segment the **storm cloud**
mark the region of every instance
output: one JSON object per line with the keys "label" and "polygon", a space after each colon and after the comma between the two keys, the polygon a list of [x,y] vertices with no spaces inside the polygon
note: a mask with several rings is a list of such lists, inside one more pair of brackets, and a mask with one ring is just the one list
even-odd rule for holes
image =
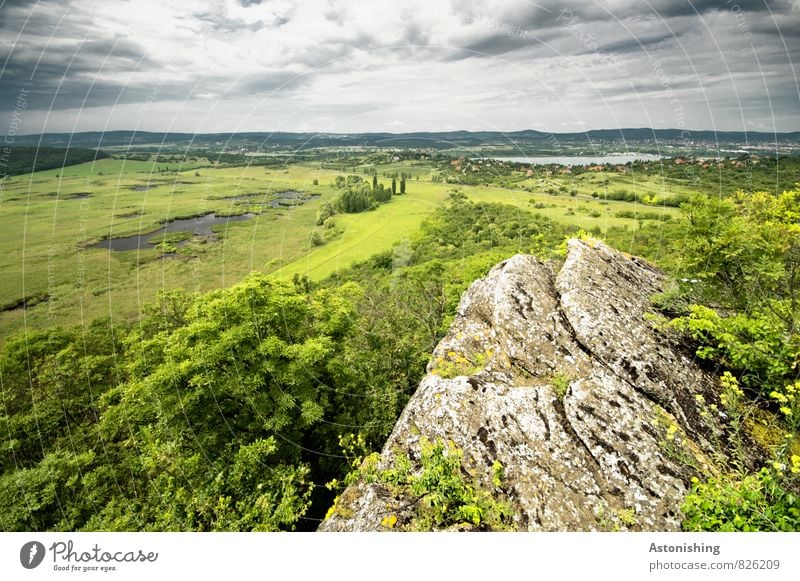
{"label": "storm cloud", "polygon": [[97,1],[42,0],[38,2],[0,0],[0,116],[0,127],[13,117],[19,133],[120,129],[193,132],[261,130],[339,132],[445,130],[565,130],[643,126],[696,129],[800,131],[800,88],[795,65],[800,59],[800,2],[796,0],[537,0],[402,0],[392,3],[366,3],[355,0]]}

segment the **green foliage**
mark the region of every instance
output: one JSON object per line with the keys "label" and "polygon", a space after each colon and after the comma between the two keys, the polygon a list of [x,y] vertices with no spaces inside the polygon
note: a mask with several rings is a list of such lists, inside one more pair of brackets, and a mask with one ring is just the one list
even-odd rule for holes
{"label": "green foliage", "polygon": [[504,476],[504,468],[501,462],[494,460],[492,468],[492,483],[495,488],[502,488],[503,484]]}
{"label": "green foliage", "polygon": [[0,473],[16,468],[33,468],[52,450],[74,446],[79,449],[93,441],[92,427],[97,420],[102,395],[112,386],[125,379],[127,373],[118,366],[118,358],[124,354],[124,347],[118,339],[124,329],[113,327],[107,320],[99,320],[84,328],[64,329],[56,328],[30,333],[7,342],[0,357],[0,382],[4,404],[0,410],[0,427],[3,433],[0,450]]}
{"label": "green foliage", "polygon": [[684,467],[691,468],[694,472],[699,469],[697,460],[687,445],[686,435],[680,428],[674,417],[665,410],[659,406],[656,406],[653,421],[661,437],[658,443],[665,455]]}
{"label": "green foliage", "polygon": [[[53,329],[7,338],[0,354],[0,383],[4,404],[0,413],[0,528],[7,530],[284,530],[303,526],[330,504],[318,483],[341,479],[348,469],[335,445],[343,430],[356,430],[348,459],[381,446],[423,374],[430,352],[448,328],[463,290],[495,264],[520,251],[547,257],[574,229],[508,205],[469,202],[464,192],[452,191],[448,205],[433,212],[415,237],[320,284],[298,275],[292,284],[256,275],[231,288],[197,296],[179,290],[162,293],[130,330],[101,320],[77,329]],[[724,377],[720,410],[707,405],[706,414],[727,413],[731,430],[713,434],[732,457],[717,459],[721,475],[694,490],[700,508],[691,516],[702,523],[716,509],[726,516],[708,528],[721,527],[736,499],[757,489],[760,504],[775,506],[770,522],[794,523],[791,497],[797,493],[798,341],[795,329],[798,253],[798,195],[741,194],[722,200],[619,192],[653,208],[622,217],[644,220],[636,230],[610,230],[607,241],[651,258],[680,278],[687,278],[659,303],[679,319],[670,324],[696,341],[699,355],[732,370]],[[468,477],[458,452],[443,444],[426,444],[421,466],[402,456],[386,471],[364,462],[375,478],[417,497],[415,525],[388,517],[384,526],[505,528],[508,516]],[[363,212],[391,199],[393,188],[378,183],[374,164],[382,160],[365,158],[336,168],[343,172],[362,170],[373,179],[352,175],[335,177],[338,201],[322,203],[315,219],[329,241],[357,217],[334,218],[335,212]],[[786,430],[768,474],[746,474],[741,446],[748,413],[748,394],[767,396]],[[449,156],[439,179],[477,183],[508,181],[503,187],[516,187],[511,166],[471,162],[469,173],[451,169]],[[446,377],[478,372],[495,356],[490,353],[446,354],[433,368]],[[315,209],[311,206],[293,243],[299,249],[323,240],[321,230],[309,230]],[[664,424],[664,445],[691,463],[676,427]],[[571,174],[549,188],[582,193],[589,190]],[[683,203],[684,219],[666,221],[657,205]],[[174,251],[182,234],[154,238],[162,251]],[[405,194],[406,172],[386,171],[398,189]],[[126,163],[142,172],[153,169],[149,155]],[[503,466],[492,465],[492,486],[502,492]],[[46,304],[32,309],[34,296],[47,299],[44,293],[23,299],[30,315],[45,311]],[[112,174],[123,162],[106,159],[97,166]],[[574,213],[579,221],[595,214],[579,203]],[[420,192],[445,196],[441,188],[419,183]],[[565,208],[534,202],[536,208],[561,215]],[[561,395],[570,380],[555,376],[553,385]],[[293,184],[308,184],[313,174],[300,173]],[[612,522],[626,526],[631,519],[621,512]],[[754,529],[770,523],[748,517]],[[160,156],[156,163],[185,163]],[[229,156],[223,163],[240,163],[239,156]]]}
{"label": "green foliage", "polygon": [[334,204],[329,202],[325,202],[317,213],[316,220],[316,225],[323,225],[326,221],[334,216],[336,212]]}
{"label": "green foliage", "polygon": [[700,358],[718,360],[738,374],[746,387],[766,393],[796,379],[800,357],[800,336],[796,330],[800,309],[798,290],[800,271],[800,226],[797,222],[800,189],[776,196],[765,193],[745,194],[740,192],[729,200],[695,198],[683,208],[688,216],[677,229],[679,251],[672,267],[699,282],[684,290],[691,305],[685,314],[672,322],[671,326],[687,333],[700,344],[697,353]]}
{"label": "green foliage", "polygon": [[800,531],[800,496],[791,490],[796,483],[787,482],[787,477],[771,468],[764,468],[755,474],[749,474],[739,479],[725,477],[709,479],[703,482],[697,479],[693,480],[692,492],[688,495],[682,507],[684,516],[683,527],[685,531]]}
{"label": "green foliage", "polygon": [[494,353],[490,350],[483,353],[476,353],[468,358],[462,355],[452,351],[445,354],[445,356],[435,359],[432,372],[446,379],[454,378],[460,376],[466,376],[473,375],[486,367],[487,362],[491,360]]}
{"label": "green foliage", "polygon": [[[204,530],[272,530],[292,528],[309,507],[314,478],[325,468],[306,457],[305,449],[334,454],[330,424],[322,424],[326,416],[352,423],[349,392],[334,389],[341,379],[347,345],[358,317],[354,304],[362,294],[355,284],[314,291],[253,274],[237,286],[192,298],[180,292],[165,293],[140,325],[126,333],[120,331],[121,343],[108,342],[108,326],[28,335],[27,341],[8,342],[2,357],[3,394],[7,404],[2,423],[11,437],[4,443],[0,499],[5,529]],[[34,391],[24,369],[34,364]]]}
{"label": "green foliage", "polygon": [[[695,343],[696,356],[727,369],[721,376],[720,407],[697,398],[716,448],[727,451],[712,458],[719,474],[704,481],[696,481],[684,505],[686,530],[799,530],[798,507],[800,456],[796,452],[798,437],[797,409],[800,338],[797,333],[800,260],[799,189],[778,194],[739,192],[728,198],[694,196],[683,201],[682,209],[685,219],[643,228],[627,237],[628,245],[658,261],[679,279],[677,285],[654,300],[662,311],[678,318],[657,325],[683,333]],[[748,468],[745,451],[749,421],[755,405],[747,395],[771,400],[783,423],[783,435],[773,447],[770,465],[756,471]],[[728,425],[722,432],[709,419],[723,413]],[[609,238],[615,241],[617,233],[609,230]]]}
{"label": "green foliage", "polygon": [[419,257],[449,259],[471,257],[490,250],[501,249],[508,256],[518,252],[546,255],[573,229],[556,224],[550,220],[511,206],[489,203],[470,203],[456,193],[449,206],[439,209],[422,225],[420,237],[414,241],[413,250],[417,261]]}
{"label": "green foliage", "polygon": [[372,195],[375,201],[379,203],[384,203],[390,201],[392,194],[391,190],[384,187],[383,184],[377,184],[372,191]]}
{"label": "green foliage", "polygon": [[350,186],[342,193],[337,202],[339,210],[346,213],[358,213],[370,209],[373,205],[373,199],[368,184],[361,184],[357,186]]}
{"label": "green foliage", "polygon": [[191,239],[192,235],[190,232],[163,232],[155,235],[148,239],[148,242],[155,245],[157,249],[164,253],[171,252],[176,252],[178,248],[178,243]]}
{"label": "green foliage", "polygon": [[595,512],[596,519],[599,530],[613,532],[627,531],[638,524],[635,510],[631,508],[623,508],[606,513],[604,507],[596,507]]}
{"label": "green foliage", "polygon": [[[692,478],[692,489],[682,505],[684,531],[800,531],[800,455],[792,453],[800,435],[800,424],[795,417],[800,408],[800,384],[796,383],[770,395],[782,406],[780,410],[787,420],[787,430],[782,441],[774,450],[774,457],[770,464],[754,473],[748,473],[744,464],[743,435],[744,417],[750,404],[746,404],[744,392],[739,388],[737,379],[726,371],[721,378],[722,389],[720,401],[730,420],[731,434],[729,439],[733,454],[733,472],[726,470],[728,461],[724,458],[715,461],[723,474],[703,480]],[[716,406],[710,405],[710,411],[716,413]],[[697,396],[699,403],[704,404],[702,396]],[[706,408],[701,415],[705,416],[710,412]]]}
{"label": "green foliage", "polygon": [[565,397],[573,378],[566,374],[561,372],[558,372],[553,375],[550,382],[558,398],[562,399]]}
{"label": "green foliage", "polygon": [[779,405],[779,411],[788,427],[788,435],[793,438],[800,436],[800,381],[793,383],[772,391],[769,395],[771,399]]}
{"label": "green foliage", "polygon": [[[344,190],[336,202],[336,208],[340,211],[346,213],[358,213],[374,208],[378,205],[390,201],[393,191],[378,183],[377,176],[373,176],[372,186],[362,180],[360,176],[352,175],[348,176],[336,176],[336,186]],[[317,216],[317,225],[321,225],[333,213],[323,208]]]}
{"label": "green foliage", "polygon": [[795,364],[800,354],[800,339],[795,332],[787,336],[784,323],[773,311],[752,309],[745,313],[733,313],[724,318],[717,311],[701,305],[690,305],[688,314],[672,321],[670,326],[686,332],[701,345],[696,352],[700,358],[720,360],[725,365],[741,373],[746,384],[751,387],[759,387],[766,391],[780,385],[783,381],[792,377],[796,368]]}
{"label": "green foliage", "polygon": [[656,206],[660,205],[667,206],[678,207],[686,201],[686,197],[682,195],[675,195],[663,199],[656,196],[634,191],[618,190],[604,193],[601,197],[607,200],[634,202],[652,206]]}
{"label": "green foliage", "polygon": [[79,454],[72,452],[66,449],[52,451],[45,454],[42,460],[32,467],[19,467],[15,472],[6,472],[0,475],[0,530],[9,531],[54,529],[67,531],[76,529],[90,517],[97,506],[95,502],[97,491],[91,487],[91,481],[84,478],[85,471],[97,463],[99,459],[93,451],[85,451]]}
{"label": "green foliage", "polygon": [[647,212],[628,210],[623,210],[615,213],[615,216],[620,218],[644,220],[667,221],[671,220],[672,216],[668,214],[663,214],[656,212]]}
{"label": "green foliage", "polygon": [[[703,298],[721,302],[739,311],[748,311],[755,301],[758,306],[768,299],[796,301],[798,268],[800,264],[800,226],[797,222],[800,190],[792,190],[777,196],[763,192],[748,194],[740,192],[728,200],[696,196],[682,208],[688,219],[680,223],[678,234],[680,251],[677,255],[677,267],[688,270],[696,277],[707,283],[701,287]],[[795,313],[781,313],[784,318]]]}
{"label": "green foliage", "polygon": [[110,157],[107,153],[99,150],[79,148],[30,147],[16,146],[8,149],[3,165],[3,174],[10,175],[28,174],[32,172],[65,167],[102,159]]}
{"label": "green foliage", "polygon": [[452,442],[432,442],[422,437],[419,465],[416,471],[412,461],[404,454],[397,454],[391,459],[391,468],[380,468],[379,463],[380,455],[373,454],[365,458],[356,471],[349,476],[347,482],[351,484],[360,480],[370,483],[380,482],[397,498],[412,499],[412,516],[406,521],[398,522],[404,515],[391,515],[382,523],[388,528],[394,528],[397,523],[401,529],[424,531],[441,530],[453,527],[466,527],[478,530],[509,530],[513,528],[511,510],[508,504],[494,497],[502,493],[503,468],[499,462],[495,462],[493,469],[494,492],[489,491],[472,482],[463,462],[463,452]]}
{"label": "green foliage", "polygon": [[358,305],[360,315],[357,327],[359,331],[348,340],[338,379],[353,395],[348,412],[352,419],[351,424],[361,426],[360,431],[374,448],[380,447],[425,371],[425,367],[431,352],[445,331],[445,321],[455,307],[450,305],[448,290],[450,286],[447,271],[441,263],[429,263],[390,270],[391,258],[380,256],[350,273],[350,277],[366,289]]}

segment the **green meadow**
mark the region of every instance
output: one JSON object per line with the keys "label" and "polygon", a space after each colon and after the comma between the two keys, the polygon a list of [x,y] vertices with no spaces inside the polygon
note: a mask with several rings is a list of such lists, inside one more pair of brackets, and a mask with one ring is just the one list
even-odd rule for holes
{"label": "green meadow", "polygon": [[[289,277],[302,273],[318,281],[414,236],[421,222],[456,189],[474,201],[504,203],[588,230],[622,226],[637,229],[643,222],[633,217],[619,217],[618,212],[644,211],[677,216],[677,209],[595,199],[590,195],[603,187],[634,188],[663,195],[654,177],[644,175],[641,186],[628,174],[535,177],[519,180],[518,187],[462,186],[429,181],[430,169],[418,164],[377,166],[379,181],[388,187],[391,180],[382,176],[404,171],[410,174],[405,195],[398,195],[376,209],[358,214],[336,214],[336,228],[328,231],[314,224],[321,203],[335,200],[339,193],[333,182],[339,172],[321,168],[319,164],[295,165],[277,169],[260,166],[223,167],[203,159],[182,164],[107,159],[5,179],[2,192],[3,237],[0,241],[0,327],[4,336],[22,329],[87,322],[99,317],[134,320],[144,305],[152,301],[159,290],[179,288],[200,292],[236,283],[253,270]],[[158,229],[171,220],[213,213],[219,216],[254,214],[250,219],[215,225],[213,239],[171,234],[159,240]],[[93,247],[101,240],[150,233],[149,241],[165,243],[156,247],[121,251]],[[272,207],[284,191],[301,192],[309,196],[302,204]],[[574,195],[544,193],[558,188],[575,190]],[[318,230],[322,244],[311,244],[313,232]]]}

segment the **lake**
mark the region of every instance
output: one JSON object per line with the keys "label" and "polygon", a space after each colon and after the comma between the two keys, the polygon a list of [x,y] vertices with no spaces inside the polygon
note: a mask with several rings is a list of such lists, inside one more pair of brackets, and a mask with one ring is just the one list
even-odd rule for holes
{"label": "lake", "polygon": [[622,153],[620,154],[589,156],[563,156],[499,157],[483,158],[486,159],[496,159],[502,161],[535,165],[548,165],[552,164],[567,165],[601,165],[606,164],[619,165],[634,161],[656,161],[664,158],[664,156],[652,154],[640,153]]}

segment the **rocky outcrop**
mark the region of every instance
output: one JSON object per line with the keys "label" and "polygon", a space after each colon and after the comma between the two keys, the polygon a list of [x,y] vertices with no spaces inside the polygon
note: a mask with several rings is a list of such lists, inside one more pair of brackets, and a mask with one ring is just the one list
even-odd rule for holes
{"label": "rocky outcrop", "polygon": [[[386,467],[399,452],[418,459],[421,439],[451,441],[463,451],[465,465],[480,485],[492,491],[492,468],[497,460],[504,470],[503,493],[513,510],[516,529],[535,531],[605,530],[610,529],[670,531],[680,529],[679,509],[692,475],[713,472],[711,458],[724,427],[724,414],[708,414],[708,406],[717,400],[717,381],[694,362],[689,351],[661,331],[647,315],[653,294],[663,290],[665,276],[641,259],[620,253],[599,242],[570,240],[566,260],[558,273],[532,256],[517,255],[496,266],[464,294],[449,333],[435,349],[428,372],[399,419],[384,448],[381,461]],[[387,522],[408,517],[397,512],[404,503],[381,484],[359,482],[345,491],[320,531],[385,531]]]}

